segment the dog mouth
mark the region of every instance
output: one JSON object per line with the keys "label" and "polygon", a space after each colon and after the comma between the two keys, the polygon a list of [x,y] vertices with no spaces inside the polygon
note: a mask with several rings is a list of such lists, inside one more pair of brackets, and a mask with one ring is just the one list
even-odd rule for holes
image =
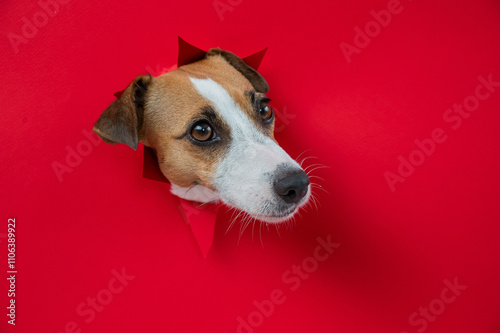
{"label": "dog mouth", "polygon": [[297,212],[298,208],[299,207],[295,207],[286,211],[270,214],[250,214],[256,219],[265,222],[273,223],[277,223],[286,221],[292,218],[295,213]]}
{"label": "dog mouth", "polygon": [[279,209],[275,211],[255,214],[249,214],[254,218],[261,221],[271,223],[277,223],[284,222],[291,219],[300,209],[302,207],[308,202],[310,194],[310,190],[308,190],[306,196],[298,203],[291,207]]}

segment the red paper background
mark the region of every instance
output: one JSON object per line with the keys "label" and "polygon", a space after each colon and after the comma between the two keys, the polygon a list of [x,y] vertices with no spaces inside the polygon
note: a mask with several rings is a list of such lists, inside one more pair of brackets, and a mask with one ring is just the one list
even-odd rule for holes
{"label": "red paper background", "polygon": [[[459,1],[401,0],[402,10],[347,62],[339,44],[354,44],[355,28],[374,20],[370,12],[385,9],[390,1],[278,1],[220,0],[228,6],[220,19],[213,1],[79,1],[67,1],[43,21],[43,1],[6,1],[0,4],[1,91],[2,137],[0,174],[1,204],[0,254],[2,271],[6,271],[7,217],[16,217],[17,254],[16,327],[6,324],[7,284],[4,278],[1,285],[0,332],[296,332],[500,332],[499,152],[500,88],[494,90],[456,131],[442,119],[445,111],[474,93],[481,75],[500,82],[500,4],[495,0]],[[270,46],[259,70],[270,83],[270,96],[279,112],[277,139],[292,156],[316,156],[305,164],[319,163],[329,167],[313,172],[328,193],[318,191],[319,208],[302,213],[292,227],[249,227],[240,238],[238,223],[228,231],[231,213],[222,213],[217,222],[213,247],[205,260],[167,185],[141,178],[142,148],[135,152],[123,145],[98,144],[58,180],[52,163],[64,163],[69,150],[89,148],[84,133],[114,98],[113,93],[124,88],[136,75],[149,71],[154,75],[176,63],[178,34],[200,48],[223,47],[243,57]],[[416,148],[414,141],[429,138],[435,128],[442,128],[448,137],[403,183],[397,183],[393,193],[384,177],[385,171],[397,172],[399,154],[407,158]],[[341,245],[291,291],[290,269],[315,253],[318,236]],[[23,16],[30,20],[40,19],[38,31],[15,51],[7,37],[11,32],[22,36]],[[260,316],[254,301],[265,305],[276,288],[283,292],[284,301]],[[455,281],[468,287],[448,305],[438,299],[451,296],[443,280]],[[414,312],[431,304],[439,314],[416,324],[408,321]],[[107,304],[90,319],[88,300],[97,296]],[[123,270],[133,278],[121,289],[112,272]],[[248,320],[256,327],[239,328],[238,317]]]}

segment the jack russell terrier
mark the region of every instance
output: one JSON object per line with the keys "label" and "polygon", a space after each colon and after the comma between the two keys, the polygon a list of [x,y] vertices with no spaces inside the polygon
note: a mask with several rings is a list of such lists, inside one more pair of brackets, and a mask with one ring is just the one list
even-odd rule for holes
{"label": "jack russell terrier", "polygon": [[276,223],[289,220],[311,197],[311,184],[308,176],[298,163],[289,156],[277,143],[273,135],[275,114],[265,94],[269,89],[267,82],[260,74],[231,52],[215,48],[209,50],[204,58],[157,77],[142,75],[136,77],[119,98],[112,102],[95,123],[93,131],[109,144],[124,143],[135,150],[140,142],[156,151],[160,169],[172,185],[171,192],[184,199],[205,203],[220,201],[247,214],[252,218],[271,223]]}

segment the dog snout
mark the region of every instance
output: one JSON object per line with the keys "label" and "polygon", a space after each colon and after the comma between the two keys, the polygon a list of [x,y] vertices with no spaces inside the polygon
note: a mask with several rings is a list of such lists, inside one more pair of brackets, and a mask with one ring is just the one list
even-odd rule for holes
{"label": "dog snout", "polygon": [[274,190],[279,197],[283,199],[287,203],[296,203],[300,201],[307,193],[310,182],[309,178],[303,170],[299,169],[278,174],[274,182]]}

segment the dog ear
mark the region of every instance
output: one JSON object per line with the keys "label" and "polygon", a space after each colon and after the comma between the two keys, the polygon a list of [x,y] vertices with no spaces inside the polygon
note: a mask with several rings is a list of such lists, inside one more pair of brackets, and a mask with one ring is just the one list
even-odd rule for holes
{"label": "dog ear", "polygon": [[266,93],[268,92],[269,88],[268,84],[264,78],[254,69],[246,64],[243,60],[234,54],[230,52],[216,48],[211,48],[207,53],[207,57],[218,55],[222,56],[225,60],[243,75],[248,79],[254,88],[257,92]]}
{"label": "dog ear", "polygon": [[144,111],[147,88],[152,79],[151,75],[140,75],[134,79],[132,83],[124,90],[122,94],[105,109],[94,125],[93,131],[98,135],[106,142],[111,144],[124,143],[136,151],[139,141],[139,132],[143,124]]}

